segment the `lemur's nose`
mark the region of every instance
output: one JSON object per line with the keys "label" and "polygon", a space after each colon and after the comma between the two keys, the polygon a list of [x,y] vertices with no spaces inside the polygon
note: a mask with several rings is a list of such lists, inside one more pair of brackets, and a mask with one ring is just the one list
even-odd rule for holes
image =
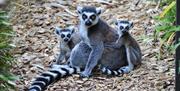
{"label": "lemur's nose", "polygon": [[66,42],[69,40],[66,38],[63,40]]}
{"label": "lemur's nose", "polygon": [[85,23],[86,26],[90,26],[92,24],[88,19]]}
{"label": "lemur's nose", "polygon": [[123,33],[127,31],[125,29],[121,31],[123,32]]}

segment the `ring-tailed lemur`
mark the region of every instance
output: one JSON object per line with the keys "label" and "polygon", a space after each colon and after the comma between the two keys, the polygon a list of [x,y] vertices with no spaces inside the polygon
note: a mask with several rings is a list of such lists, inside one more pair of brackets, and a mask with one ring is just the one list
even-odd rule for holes
{"label": "ring-tailed lemur", "polygon": [[56,60],[56,64],[61,64],[61,63],[65,58],[66,62],[69,58],[71,51],[74,47],[76,44],[80,42],[79,34],[76,30],[75,32],[75,28],[74,26],[70,26],[67,28],[62,29],[58,27],[56,27],[55,32],[55,34],[59,37],[59,41],[60,45],[59,43],[60,50],[60,54],[59,54],[57,59]]}
{"label": "ring-tailed lemur", "polygon": [[[136,66],[140,64],[141,64],[142,59],[140,58],[142,58],[142,54],[139,46],[137,42],[131,35],[129,32],[129,30],[133,27],[133,23],[127,20],[117,20],[116,24],[115,22],[117,28],[118,28],[119,39],[116,42],[116,43],[109,45],[104,45],[107,47],[120,48],[121,46],[125,46],[126,50],[127,59],[128,65],[120,68],[118,71],[120,70],[124,72],[124,73],[128,73],[134,69],[134,66]],[[114,72],[110,72],[109,69],[105,69],[104,67],[103,72],[109,74],[113,73]]]}
{"label": "ring-tailed lemur", "polygon": [[35,79],[29,88],[29,90],[27,91],[41,91],[45,90],[45,89],[48,85],[62,77],[66,76],[67,75],[75,73],[79,73],[80,71],[80,69],[79,68],[71,67],[68,65],[57,65],[60,64],[65,57],[66,61],[67,61],[70,55],[70,53],[73,47],[80,41],[79,34],[78,32],[75,32],[75,27],[73,26],[69,26],[71,27],[63,28],[63,29],[56,27],[55,31],[55,35],[56,33],[59,38],[60,36],[60,53],[57,59],[57,64],[53,64],[50,69],[51,70],[47,70],[49,71],[43,73]]}
{"label": "ring-tailed lemur", "polygon": [[[81,77],[89,77],[91,74],[91,72],[95,66],[99,63],[103,66],[104,66],[110,69],[114,70],[123,66],[124,65],[126,60],[122,60],[125,59],[125,48],[123,47],[118,50],[114,50],[113,48],[104,48],[104,44],[112,43],[118,39],[118,35],[115,30],[102,20],[101,20],[99,16],[101,13],[102,12],[100,8],[90,7],[91,6],[86,6],[84,7],[79,7],[77,8],[80,21],[79,30],[83,41],[77,45],[75,47],[72,51],[70,58],[70,64],[71,66],[80,67],[86,69],[81,73]],[[88,50],[86,49],[90,48],[90,51],[85,51],[83,50]],[[122,56],[119,56],[119,54],[122,54]],[[107,57],[103,57],[106,55],[107,55]],[[85,59],[80,59],[83,58]],[[88,44],[88,48],[87,46]]]}

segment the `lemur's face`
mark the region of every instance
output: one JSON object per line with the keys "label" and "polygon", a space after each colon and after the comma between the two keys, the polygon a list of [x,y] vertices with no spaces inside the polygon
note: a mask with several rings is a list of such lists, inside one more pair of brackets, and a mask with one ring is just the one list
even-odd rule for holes
{"label": "lemur's face", "polygon": [[133,26],[133,23],[131,21],[125,20],[117,20],[115,23],[115,24],[118,29],[118,33],[122,33],[120,34],[128,32]]}
{"label": "lemur's face", "polygon": [[74,32],[74,27],[70,26],[70,27],[62,29],[61,29],[57,27],[56,26],[55,33],[56,35],[57,33],[58,37],[59,37],[65,42],[69,42],[71,39],[72,35]]}
{"label": "lemur's face", "polygon": [[90,27],[98,23],[99,17],[99,16],[101,13],[101,9],[99,8],[92,7],[88,6],[84,7],[79,7],[78,5],[77,9],[80,20],[80,22],[86,26],[86,27]]}

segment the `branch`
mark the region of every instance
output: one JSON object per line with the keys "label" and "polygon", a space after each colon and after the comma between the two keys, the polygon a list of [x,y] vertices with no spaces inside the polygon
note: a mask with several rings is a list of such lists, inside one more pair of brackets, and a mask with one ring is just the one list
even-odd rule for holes
{"label": "branch", "polygon": [[60,4],[55,3],[51,3],[50,6],[53,7],[62,8],[63,9],[68,13],[74,16],[78,16],[78,15],[72,12],[66,7]]}

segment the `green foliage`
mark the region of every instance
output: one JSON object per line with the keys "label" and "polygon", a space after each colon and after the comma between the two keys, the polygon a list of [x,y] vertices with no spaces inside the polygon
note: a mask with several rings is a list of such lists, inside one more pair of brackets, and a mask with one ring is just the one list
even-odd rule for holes
{"label": "green foliage", "polygon": [[168,5],[172,3],[172,2],[176,0],[161,0],[161,6],[168,4],[166,5]]}
{"label": "green foliage", "polygon": [[175,26],[176,16],[176,4],[175,0],[163,0],[162,4],[167,3],[165,4],[169,4],[168,5],[163,11],[160,15],[155,18],[157,20],[158,24],[155,28],[156,32],[155,30],[155,35],[156,37],[154,38],[161,38],[159,39],[161,44],[160,45],[161,52],[159,53],[162,53],[166,51],[169,51],[165,53],[168,53],[173,54],[175,49],[175,47],[173,43],[174,43],[175,32],[180,30],[180,26]]}
{"label": "green foliage", "polygon": [[15,62],[13,62],[13,58],[10,53],[10,51],[12,48],[10,45],[12,34],[13,33],[11,27],[8,22],[8,20],[7,13],[5,11],[1,11],[0,9],[0,91],[9,91],[10,88],[12,90],[14,88],[14,84],[13,81],[15,80],[15,76],[14,78],[13,74],[10,73],[10,69],[11,65]]}

